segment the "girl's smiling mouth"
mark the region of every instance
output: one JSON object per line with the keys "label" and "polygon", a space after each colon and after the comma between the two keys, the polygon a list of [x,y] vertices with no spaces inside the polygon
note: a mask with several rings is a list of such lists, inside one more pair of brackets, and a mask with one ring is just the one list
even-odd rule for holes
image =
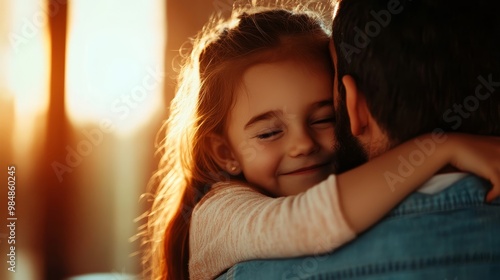
{"label": "girl's smiling mouth", "polygon": [[316,172],[324,168],[330,164],[331,163],[320,163],[322,164],[317,164],[302,168],[297,169],[290,172],[280,174],[283,175],[299,175],[311,173]]}

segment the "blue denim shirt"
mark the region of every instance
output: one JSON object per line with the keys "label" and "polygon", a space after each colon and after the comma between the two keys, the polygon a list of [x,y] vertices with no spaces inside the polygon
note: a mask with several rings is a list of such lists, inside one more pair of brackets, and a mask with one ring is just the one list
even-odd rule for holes
{"label": "blue denim shirt", "polygon": [[256,260],[239,263],[220,276],[217,280],[232,279],[240,280],[253,279],[277,279],[290,280],[313,279],[354,279],[358,280],[373,279],[387,280],[416,279],[456,280],[469,279],[500,279],[500,199],[496,199],[492,204],[484,203],[485,195],[490,186],[487,182],[474,176],[466,176],[438,194],[431,195],[419,193],[412,194],[393,210],[380,222],[351,242],[329,254],[286,259]]}

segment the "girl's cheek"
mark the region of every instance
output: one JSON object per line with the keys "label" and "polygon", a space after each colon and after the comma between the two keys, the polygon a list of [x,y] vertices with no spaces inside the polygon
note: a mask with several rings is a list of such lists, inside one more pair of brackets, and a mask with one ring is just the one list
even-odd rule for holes
{"label": "girl's cheek", "polygon": [[247,162],[255,160],[255,159],[265,148],[265,146],[260,143],[257,142],[259,141],[251,140],[244,140],[238,145],[238,149],[241,155],[243,161]]}
{"label": "girl's cheek", "polygon": [[257,168],[265,171],[268,170],[268,172],[275,172],[271,169],[275,169],[279,163],[279,159],[281,158],[277,149],[273,149],[269,147],[265,147],[262,151],[259,152],[254,162],[254,164]]}
{"label": "girl's cheek", "polygon": [[326,128],[321,130],[316,133],[317,137],[322,140],[333,141],[335,137],[334,136],[334,132],[335,134],[333,127],[329,127],[331,128]]}

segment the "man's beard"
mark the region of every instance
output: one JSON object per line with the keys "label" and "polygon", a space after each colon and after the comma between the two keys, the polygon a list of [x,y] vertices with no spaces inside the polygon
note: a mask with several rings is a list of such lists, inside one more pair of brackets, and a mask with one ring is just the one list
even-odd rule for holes
{"label": "man's beard", "polygon": [[354,137],[351,132],[349,119],[346,106],[343,102],[338,102],[338,108],[336,111],[336,120],[337,120],[334,131],[336,140],[334,144],[333,165],[335,174],[339,174],[356,167],[368,161],[368,157],[367,153],[357,138]]}

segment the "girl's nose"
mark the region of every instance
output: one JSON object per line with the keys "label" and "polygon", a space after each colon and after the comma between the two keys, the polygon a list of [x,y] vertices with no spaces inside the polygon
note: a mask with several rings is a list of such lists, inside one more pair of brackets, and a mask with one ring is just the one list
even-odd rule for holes
{"label": "girl's nose", "polygon": [[295,137],[290,137],[289,140],[290,141],[289,146],[290,147],[289,151],[289,155],[292,157],[305,156],[314,153],[318,148],[317,143],[307,130],[303,130],[296,133]]}

